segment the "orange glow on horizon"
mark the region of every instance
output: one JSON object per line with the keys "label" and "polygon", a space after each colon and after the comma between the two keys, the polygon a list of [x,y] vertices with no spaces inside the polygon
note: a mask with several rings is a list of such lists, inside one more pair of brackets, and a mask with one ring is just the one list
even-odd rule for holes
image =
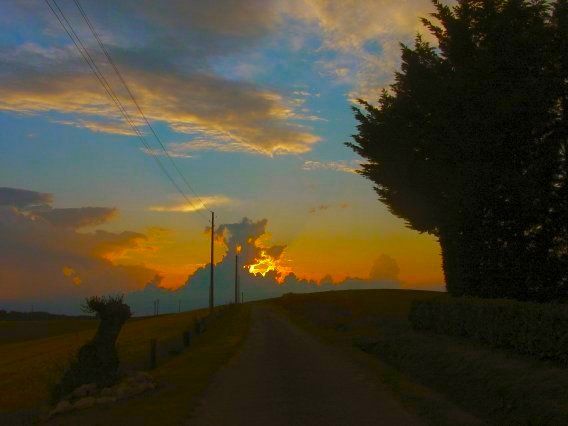
{"label": "orange glow on horizon", "polygon": [[[243,265],[243,269],[253,275],[259,274],[264,277],[274,274],[277,281],[282,284],[287,275],[293,273],[300,279],[312,280],[318,283],[324,278],[330,278],[336,285],[348,277],[368,279],[374,260],[382,253],[386,253],[396,261],[400,269],[399,280],[404,288],[416,288],[427,287],[433,284],[443,284],[444,280],[441,268],[441,261],[438,243],[434,238],[426,235],[418,235],[406,230],[388,234],[370,234],[365,230],[353,232],[335,232],[330,234],[328,228],[322,229],[317,228],[305,231],[291,240],[285,236],[278,238],[288,243],[285,251],[276,259],[271,255],[269,242],[256,241],[259,253],[255,259]],[[208,263],[208,251],[203,249],[203,245],[208,244],[208,236],[194,235],[177,231],[160,231],[151,229],[143,231],[149,238],[125,250],[107,251],[101,256],[116,265],[131,265],[142,266],[153,270],[162,277],[161,286],[171,290],[181,287],[196,270]],[[221,242],[216,242],[215,262],[219,263],[228,254],[227,247]],[[243,253],[244,247],[237,245],[233,246],[236,253]],[[203,243],[196,244],[196,237],[203,238]]]}

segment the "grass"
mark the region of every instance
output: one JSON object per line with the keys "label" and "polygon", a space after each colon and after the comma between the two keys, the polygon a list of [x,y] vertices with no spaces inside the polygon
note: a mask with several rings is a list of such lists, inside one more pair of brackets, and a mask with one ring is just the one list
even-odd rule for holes
{"label": "grass", "polygon": [[[97,322],[88,320],[75,320],[78,324],[70,325],[67,320],[46,320],[50,325],[41,326],[36,334],[39,338],[31,340],[27,339],[34,333],[25,331],[26,339],[9,343],[0,344],[0,413],[33,411],[48,398],[49,388],[60,376],[64,368],[76,351],[94,335],[96,329],[83,321]],[[143,318],[133,318],[126,323],[118,339],[118,346],[121,362],[126,369],[142,369],[147,367],[150,338],[158,338],[159,344],[158,361],[169,357],[168,351],[182,346],[181,334],[184,330],[191,329],[194,319],[206,315],[205,310]],[[8,324],[12,335],[16,334],[16,330],[25,330],[21,324]],[[28,327],[34,326],[35,321],[24,321]]]}
{"label": "grass", "polygon": [[0,321],[0,345],[57,336],[62,334],[75,333],[87,330],[95,329],[98,325],[98,321],[93,319],[52,319],[48,320],[6,320]]}
{"label": "grass", "polygon": [[370,290],[300,295],[288,295],[274,302],[289,312],[290,316],[306,324],[315,333],[336,343],[349,346],[354,343],[366,351],[361,359],[368,359],[370,354],[379,362],[375,367],[378,375],[403,402],[431,424],[462,424],[475,420],[462,414],[469,413],[489,424],[508,425],[543,425],[568,424],[568,371],[550,364],[497,350],[465,339],[412,331],[407,319],[408,310],[413,299],[444,297],[436,293],[389,290]]}
{"label": "grass", "polygon": [[57,418],[48,424],[59,425],[106,425],[110,424],[131,425],[158,425],[163,426],[183,424],[190,416],[193,409],[198,403],[198,399],[209,383],[212,375],[236,353],[248,331],[250,316],[250,306],[245,304],[227,309],[216,319],[208,324],[207,332],[196,337],[188,350],[162,364],[152,373],[160,385],[156,391],[129,400],[108,406],[103,406]]}

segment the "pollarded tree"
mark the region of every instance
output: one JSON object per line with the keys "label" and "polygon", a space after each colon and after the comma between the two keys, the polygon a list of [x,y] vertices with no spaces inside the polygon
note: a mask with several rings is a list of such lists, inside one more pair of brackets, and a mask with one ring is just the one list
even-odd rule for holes
{"label": "pollarded tree", "polygon": [[119,360],[116,346],[116,342],[123,325],[131,316],[130,308],[123,300],[123,296],[110,296],[102,297],[95,296],[86,299],[82,310],[87,313],[95,313],[100,322],[98,329],[93,339],[80,348],[75,359],[73,359],[70,365],[66,370],[61,380],[54,388],[52,392],[52,400],[57,401],[81,385],[95,383],[101,388],[114,384],[119,379]]}
{"label": "pollarded tree", "polygon": [[358,132],[349,146],[368,161],[361,173],[375,183],[379,198],[397,216],[405,219],[410,228],[436,235],[440,242],[447,288],[451,294],[541,300],[557,299],[567,294],[567,229],[558,222],[566,216],[566,37],[566,0],[560,0],[551,5],[545,0],[461,0],[453,9],[434,0],[436,23],[424,18],[424,24],[438,41],[437,49],[418,37],[413,48],[402,45],[402,67],[389,91],[384,91],[377,106],[361,100],[365,111],[356,110]]}

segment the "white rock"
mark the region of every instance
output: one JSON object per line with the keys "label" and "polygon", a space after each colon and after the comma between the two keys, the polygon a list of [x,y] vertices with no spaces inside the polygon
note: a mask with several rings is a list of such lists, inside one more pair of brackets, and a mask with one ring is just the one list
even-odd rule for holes
{"label": "white rock", "polygon": [[131,387],[130,390],[130,395],[138,395],[144,392],[147,388],[145,384],[138,384],[136,385]]}
{"label": "white rock", "polygon": [[123,399],[129,396],[128,393],[128,388],[122,385],[120,385],[120,386],[116,388],[115,394],[117,399]]}
{"label": "white rock", "polygon": [[112,388],[106,387],[108,388],[103,388],[100,393],[100,396],[103,397],[111,397],[115,395],[115,390],[112,389]]}
{"label": "white rock", "polygon": [[89,408],[95,405],[96,401],[97,400],[93,397],[86,397],[77,401],[73,406],[74,408],[79,410]]}
{"label": "white rock", "polygon": [[77,398],[84,398],[82,397],[90,396],[96,394],[97,390],[97,385],[93,383],[89,384],[85,384],[75,389],[72,393],[72,397]]}
{"label": "white rock", "polygon": [[108,396],[106,397],[100,397],[96,399],[96,404],[105,404],[112,403],[116,402],[117,398],[115,397]]}
{"label": "white rock", "polygon": [[61,400],[56,406],[50,413],[49,415],[50,417],[63,413],[70,411],[73,409],[73,405],[67,400]]}
{"label": "white rock", "polygon": [[140,371],[134,376],[137,382],[151,382],[153,381],[153,377],[148,373]]}

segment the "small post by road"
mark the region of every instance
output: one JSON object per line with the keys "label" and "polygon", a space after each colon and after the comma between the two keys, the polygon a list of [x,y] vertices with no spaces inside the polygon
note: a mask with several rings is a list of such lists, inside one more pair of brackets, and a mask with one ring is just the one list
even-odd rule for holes
{"label": "small post by road", "polygon": [[186,331],[183,332],[183,343],[184,347],[186,347],[190,346],[191,340],[191,332],[186,330]]}
{"label": "small post by road", "polygon": [[237,304],[239,303],[239,299],[238,295],[239,293],[238,282],[239,277],[238,272],[238,254],[236,254],[235,257],[235,281],[234,286],[235,286],[234,290],[235,294],[235,304]]}

